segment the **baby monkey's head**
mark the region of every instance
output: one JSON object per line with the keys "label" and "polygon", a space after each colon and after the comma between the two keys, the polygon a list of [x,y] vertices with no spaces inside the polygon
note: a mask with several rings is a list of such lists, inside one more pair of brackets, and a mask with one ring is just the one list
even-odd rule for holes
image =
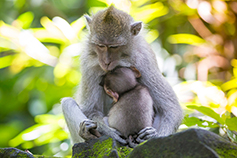
{"label": "baby monkey's head", "polygon": [[114,102],[117,102],[121,94],[126,92],[134,88],[137,84],[137,78],[141,77],[141,75],[139,71],[134,67],[116,67],[114,70],[110,71],[106,74],[103,76],[102,81],[99,85],[103,86],[106,93],[113,98]]}

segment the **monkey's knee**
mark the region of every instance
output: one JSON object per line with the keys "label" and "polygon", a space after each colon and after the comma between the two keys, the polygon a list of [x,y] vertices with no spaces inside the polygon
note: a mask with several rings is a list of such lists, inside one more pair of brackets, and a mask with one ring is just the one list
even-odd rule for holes
{"label": "monkey's knee", "polygon": [[62,108],[63,112],[65,112],[71,110],[72,110],[73,107],[77,107],[78,109],[78,105],[74,99],[69,97],[64,97],[66,98],[62,98],[61,101]]}

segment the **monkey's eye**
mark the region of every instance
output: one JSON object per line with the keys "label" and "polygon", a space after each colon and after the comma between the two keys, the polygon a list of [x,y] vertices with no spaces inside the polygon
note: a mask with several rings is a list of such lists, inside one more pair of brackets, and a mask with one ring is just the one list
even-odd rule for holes
{"label": "monkey's eye", "polygon": [[103,48],[105,47],[105,45],[99,44],[97,44],[98,47]]}
{"label": "monkey's eye", "polygon": [[115,49],[119,47],[120,46],[114,45],[108,47],[111,48]]}

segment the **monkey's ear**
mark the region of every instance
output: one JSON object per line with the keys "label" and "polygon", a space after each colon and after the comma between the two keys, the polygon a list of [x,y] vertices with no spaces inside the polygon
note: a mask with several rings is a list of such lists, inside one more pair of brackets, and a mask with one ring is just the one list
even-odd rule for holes
{"label": "monkey's ear", "polygon": [[134,34],[134,36],[138,34],[140,31],[142,27],[142,22],[136,22],[132,24],[131,27],[131,32],[133,36]]}
{"label": "monkey's ear", "polygon": [[140,78],[141,76],[141,74],[139,70],[138,70],[133,66],[130,67],[131,69],[134,73],[136,78]]}
{"label": "monkey's ear", "polygon": [[90,31],[90,27],[92,20],[90,16],[85,14],[84,16],[87,22],[87,25],[86,26],[89,31]]}
{"label": "monkey's ear", "polygon": [[90,16],[86,14],[84,16],[86,19],[88,24],[90,24],[92,20]]}

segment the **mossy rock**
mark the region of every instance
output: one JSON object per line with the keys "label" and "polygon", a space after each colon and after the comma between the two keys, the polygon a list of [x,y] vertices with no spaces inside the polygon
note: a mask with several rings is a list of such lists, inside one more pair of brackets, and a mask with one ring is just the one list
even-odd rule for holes
{"label": "mossy rock", "polygon": [[0,157],[3,158],[33,158],[35,157],[31,154],[15,148],[0,148]]}
{"label": "mossy rock", "polygon": [[93,139],[86,142],[80,143],[75,144],[73,147],[73,158],[86,158],[90,157],[103,158],[107,157],[110,158],[117,158],[124,157],[129,154],[132,150],[131,148],[125,147],[120,146],[117,142],[108,136],[103,136],[97,139]]}
{"label": "mossy rock", "polygon": [[220,136],[212,132],[200,129],[190,129],[167,137],[155,138],[150,140],[143,144],[136,147],[128,156],[130,158],[161,158],[165,157],[170,158],[237,158],[237,145],[228,141]]}

